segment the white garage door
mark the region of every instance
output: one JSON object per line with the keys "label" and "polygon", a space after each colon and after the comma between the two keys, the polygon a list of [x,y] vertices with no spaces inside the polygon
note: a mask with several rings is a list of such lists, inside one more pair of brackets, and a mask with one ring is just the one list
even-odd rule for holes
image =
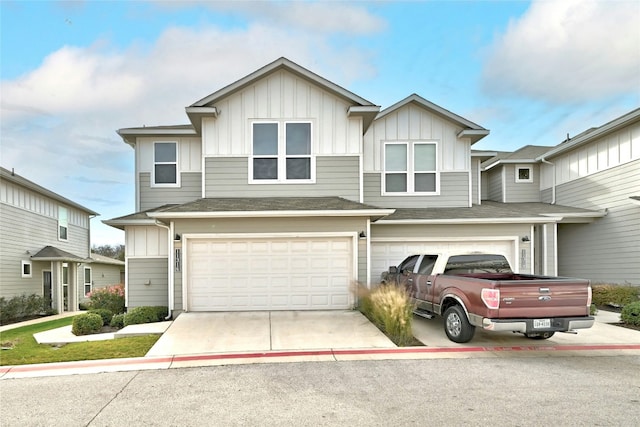
{"label": "white garage door", "polygon": [[516,268],[514,255],[515,251],[513,240],[492,240],[488,241],[484,240],[475,241],[471,240],[459,241],[461,242],[442,241],[420,242],[371,242],[371,279],[373,283],[379,281],[381,273],[389,268],[389,266],[396,266],[408,256],[418,254],[428,254],[449,253],[455,251],[473,251],[497,254],[502,254],[507,258],[512,268]]}
{"label": "white garage door", "polygon": [[349,290],[353,277],[353,239],[348,237],[320,237],[316,238],[291,238],[219,239],[189,239],[187,245],[187,291],[188,311],[296,310],[348,309],[352,303]]}

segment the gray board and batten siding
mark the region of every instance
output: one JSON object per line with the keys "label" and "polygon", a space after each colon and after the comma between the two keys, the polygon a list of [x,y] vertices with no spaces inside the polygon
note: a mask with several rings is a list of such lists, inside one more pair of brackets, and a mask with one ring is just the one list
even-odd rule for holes
{"label": "gray board and batten siding", "polygon": [[238,197],[238,195],[245,197],[299,197],[303,195],[318,197],[326,197],[335,196],[358,202],[360,201],[359,193],[360,189],[359,180],[359,156],[315,156],[316,176],[315,183],[303,184],[249,184],[248,173],[248,163],[251,159],[244,157],[227,157],[221,158],[209,157],[205,158],[205,197],[210,198]]}
{"label": "gray board and batten siding", "polygon": [[139,174],[140,202],[140,210],[142,211],[168,204],[180,204],[189,202],[201,198],[202,190],[202,181],[200,172],[181,172],[180,187],[151,187],[151,174],[147,172],[143,172]]}
{"label": "gray board and batten siding", "polygon": [[[589,224],[559,224],[559,239],[558,243],[559,263],[559,274],[588,278],[595,282],[624,283],[640,284],[640,206],[631,201],[630,197],[640,195],[640,159],[559,185],[556,189],[556,204],[567,205],[596,210],[607,209],[607,215]],[[551,199],[551,189],[543,191],[543,196],[546,202]]]}
{"label": "gray board and batten siding", "polygon": [[364,173],[364,203],[373,206],[388,208],[410,208],[433,207],[469,207],[469,172],[440,172],[440,195],[422,195],[416,194],[408,195],[404,194],[400,195],[381,195],[381,173]]}

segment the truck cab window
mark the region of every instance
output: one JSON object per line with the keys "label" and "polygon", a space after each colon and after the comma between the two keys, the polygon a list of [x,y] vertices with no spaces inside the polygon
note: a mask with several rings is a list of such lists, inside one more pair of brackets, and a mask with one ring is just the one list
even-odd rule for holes
{"label": "truck cab window", "polygon": [[423,258],[418,270],[418,274],[429,275],[431,274],[436,261],[438,257],[437,255],[425,255]]}

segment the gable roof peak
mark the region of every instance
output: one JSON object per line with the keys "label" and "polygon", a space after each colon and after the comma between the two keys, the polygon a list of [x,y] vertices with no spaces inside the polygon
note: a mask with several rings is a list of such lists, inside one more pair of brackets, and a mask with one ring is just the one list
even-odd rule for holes
{"label": "gable roof peak", "polygon": [[320,86],[329,91],[357,105],[364,106],[374,106],[376,105],[367,100],[330,81],[292,61],[285,57],[281,57],[231,84],[197,101],[187,108],[202,107],[212,107],[217,101],[238,91],[252,84],[270,74],[279,70],[284,69],[294,74]]}

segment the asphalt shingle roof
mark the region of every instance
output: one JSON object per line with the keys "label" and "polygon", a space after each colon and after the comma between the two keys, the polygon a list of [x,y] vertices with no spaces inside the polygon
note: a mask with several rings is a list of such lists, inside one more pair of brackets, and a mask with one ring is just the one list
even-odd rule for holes
{"label": "asphalt shingle roof", "polygon": [[363,210],[382,209],[376,207],[348,200],[338,197],[269,197],[267,198],[206,198],[195,200],[195,201],[162,209],[163,212],[230,212],[237,211],[241,212],[254,211],[310,211],[317,210],[322,211],[335,210],[339,211],[346,210]]}
{"label": "asphalt shingle roof", "polygon": [[545,203],[502,203],[490,201],[483,201],[481,205],[474,205],[470,208],[466,207],[450,208],[432,208],[412,209],[410,208],[398,209],[394,213],[382,219],[386,221],[399,220],[432,220],[465,219],[504,219],[537,217],[545,215],[562,214],[592,214],[599,217],[600,212],[558,205],[553,205]]}
{"label": "asphalt shingle roof", "polygon": [[82,262],[86,261],[86,259],[52,246],[46,246],[34,255],[31,256],[31,259],[36,260],[50,260],[69,261]]}

